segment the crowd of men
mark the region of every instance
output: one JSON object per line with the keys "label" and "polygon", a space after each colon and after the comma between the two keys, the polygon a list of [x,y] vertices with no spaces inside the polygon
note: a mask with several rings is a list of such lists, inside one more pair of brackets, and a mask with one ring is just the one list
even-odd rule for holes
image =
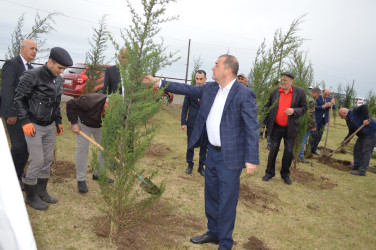
{"label": "crowd of men", "polygon": [[[219,244],[220,249],[231,249],[233,245],[232,233],[234,229],[240,182],[240,174],[245,167],[247,174],[253,174],[259,164],[259,124],[257,116],[256,94],[248,85],[248,78],[243,74],[238,74],[239,62],[234,56],[225,54],[219,57],[212,68],[214,81],[208,83],[205,70],[198,70],[195,74],[195,86],[166,81],[147,76],[143,79],[143,83],[153,83],[157,88],[166,87],[166,91],[185,95],[181,116],[181,129],[187,132],[186,173],[192,175],[193,165],[194,149],[200,146],[198,173],[205,178],[205,209],[208,231],[201,235],[190,238],[194,244],[212,243]],[[26,193],[26,203],[38,210],[48,209],[48,203],[57,203],[58,199],[49,195],[47,188],[56,140],[63,132],[60,104],[63,87],[63,79],[61,75],[65,69],[74,63],[66,49],[56,47],[51,49],[48,61],[42,67],[34,68],[29,64],[37,55],[37,44],[31,40],[26,40],[21,43],[21,54],[3,64],[0,114],[4,117],[11,144],[11,153],[21,187]],[[329,120],[329,110],[337,108],[328,88],[322,92],[317,88],[310,89],[308,103],[305,89],[293,85],[295,75],[288,71],[281,74],[281,80],[270,95],[264,109],[269,111],[265,121],[270,145],[270,149],[263,181],[268,181],[275,176],[276,159],[282,138],[284,142],[284,148],[280,173],[281,177],[286,184],[291,185],[290,167],[294,158],[293,149],[299,130],[300,118],[308,111],[308,120],[299,158],[301,162],[308,163],[304,158],[305,145],[312,134],[310,153],[318,155],[317,148],[325,127]],[[76,134],[76,169],[78,192],[83,193],[89,192],[86,183],[86,172],[89,143],[81,134],[93,135],[96,141],[100,144],[102,120],[108,106],[108,94],[125,91],[121,87],[121,76],[118,68],[114,66],[107,69],[105,76],[103,93],[85,95],[67,102],[67,117],[71,124],[71,131]],[[368,107],[364,105],[353,110],[340,109],[339,114],[346,122],[349,129],[349,135],[364,124],[364,128],[357,134],[358,138],[354,147],[354,166],[350,174],[364,176],[376,141],[376,122],[369,116]],[[125,66],[126,49],[119,52],[119,63]],[[98,163],[103,167],[104,157],[99,153]],[[93,180],[98,179],[97,172],[93,173]],[[24,169],[29,158],[29,163],[26,173]]]}

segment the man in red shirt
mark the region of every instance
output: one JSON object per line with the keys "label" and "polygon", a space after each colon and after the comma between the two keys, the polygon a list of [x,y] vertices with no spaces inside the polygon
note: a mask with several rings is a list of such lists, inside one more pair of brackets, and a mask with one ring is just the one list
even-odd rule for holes
{"label": "man in red shirt", "polygon": [[293,159],[293,148],[296,136],[297,136],[299,128],[299,117],[303,115],[307,110],[306,96],[305,91],[303,88],[292,86],[294,78],[294,75],[290,72],[282,72],[281,86],[273,91],[270,96],[268,102],[265,106],[265,110],[270,110],[268,116],[269,120],[267,126],[268,136],[271,142],[266,173],[261,180],[268,181],[275,176],[275,164],[281,140],[283,137],[285,146],[282,161],[282,167],[280,172],[281,176],[285,183],[289,185],[292,184],[290,177],[290,173],[289,168]]}

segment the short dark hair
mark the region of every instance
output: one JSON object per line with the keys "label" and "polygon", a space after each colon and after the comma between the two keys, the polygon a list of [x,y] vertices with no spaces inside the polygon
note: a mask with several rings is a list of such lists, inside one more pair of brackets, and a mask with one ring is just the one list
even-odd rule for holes
{"label": "short dark hair", "polygon": [[224,60],[225,67],[230,68],[231,68],[233,74],[237,76],[239,68],[239,63],[236,57],[228,54],[223,54],[225,55],[221,55],[219,58],[225,57],[225,62]]}
{"label": "short dark hair", "polygon": [[197,72],[199,74],[204,74],[206,78],[206,72],[205,71],[200,69],[201,70],[197,70],[195,74],[196,76]]}

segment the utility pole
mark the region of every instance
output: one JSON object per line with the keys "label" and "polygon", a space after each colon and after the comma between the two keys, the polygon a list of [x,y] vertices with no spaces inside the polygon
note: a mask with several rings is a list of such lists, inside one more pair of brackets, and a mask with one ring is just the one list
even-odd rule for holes
{"label": "utility pole", "polygon": [[185,84],[187,84],[188,75],[189,61],[190,53],[190,49],[191,39],[189,39],[188,50],[187,64],[186,69]]}

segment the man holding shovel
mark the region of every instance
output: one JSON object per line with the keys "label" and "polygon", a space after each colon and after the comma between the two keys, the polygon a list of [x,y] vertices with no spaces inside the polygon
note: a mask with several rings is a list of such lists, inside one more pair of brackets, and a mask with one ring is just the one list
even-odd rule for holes
{"label": "man holding shovel", "polygon": [[354,162],[353,171],[350,172],[352,175],[365,176],[368,168],[369,162],[372,155],[373,148],[376,146],[376,121],[369,116],[368,105],[362,105],[351,110],[344,108],[339,109],[339,115],[341,118],[346,120],[346,123],[349,129],[349,133],[345,139],[355,132],[358,128],[365,124],[364,128],[357,133],[358,138],[355,144],[353,153],[354,157]]}
{"label": "man holding shovel", "polygon": [[312,133],[313,140],[312,144],[311,149],[312,154],[319,155],[321,155],[317,152],[317,148],[320,141],[322,137],[325,127],[325,126],[329,121],[329,112],[330,108],[336,109],[335,100],[334,98],[330,97],[330,89],[326,88],[323,92],[316,100],[315,116],[316,122],[316,131]]}
{"label": "man holding shovel", "polygon": [[[79,97],[68,101],[66,107],[67,115],[68,119],[71,123],[71,128],[72,132],[76,133],[76,139],[77,143],[75,156],[76,160],[76,175],[78,182],[78,191],[81,193],[87,193],[88,189],[86,185],[86,178],[87,162],[89,146],[89,141],[80,134],[80,130],[89,136],[93,135],[96,142],[100,144],[101,136],[102,117],[105,113],[105,111],[108,106],[107,95],[105,94],[94,93]],[[101,152],[100,151],[98,161],[102,167],[104,164],[104,160]],[[98,175],[94,173],[92,178],[97,181]],[[109,178],[109,182],[112,184],[113,180]]]}

